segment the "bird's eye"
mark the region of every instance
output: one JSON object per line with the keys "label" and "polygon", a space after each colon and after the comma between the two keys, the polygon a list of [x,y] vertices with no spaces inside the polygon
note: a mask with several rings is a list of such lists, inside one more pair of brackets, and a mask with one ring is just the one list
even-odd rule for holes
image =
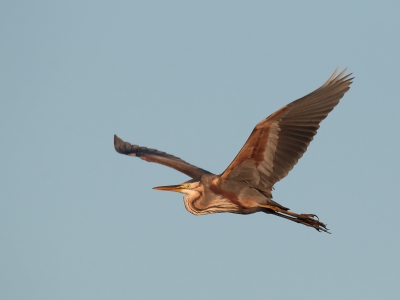
{"label": "bird's eye", "polygon": [[188,184],[185,184],[185,188],[190,188],[190,183],[186,183]]}

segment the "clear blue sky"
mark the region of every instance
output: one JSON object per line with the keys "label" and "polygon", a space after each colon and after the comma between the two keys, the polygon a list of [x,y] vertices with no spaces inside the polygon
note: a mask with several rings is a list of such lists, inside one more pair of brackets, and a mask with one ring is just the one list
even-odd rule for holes
{"label": "clear blue sky", "polygon": [[[0,176],[0,299],[299,299],[400,299],[399,284],[400,272],[399,170],[400,62],[400,1],[187,1],[2,1],[0,5]],[[169,152],[214,173],[221,173],[235,156],[256,124],[280,107],[314,90],[327,80],[336,67],[346,68],[356,76],[352,88],[324,122],[309,149],[288,177],[276,185],[273,199],[297,212],[317,214],[333,232],[331,236],[285,220],[259,213],[247,216],[223,214],[196,217],[185,211],[181,194],[151,190],[155,186],[181,183],[189,178],[171,169],[117,154],[113,148],[113,133],[131,142]]]}

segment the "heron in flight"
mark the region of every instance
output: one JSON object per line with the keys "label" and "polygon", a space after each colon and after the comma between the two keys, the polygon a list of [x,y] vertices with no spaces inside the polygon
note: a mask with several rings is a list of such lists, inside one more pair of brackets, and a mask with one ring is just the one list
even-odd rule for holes
{"label": "heron in flight", "polygon": [[337,69],[333,74],[322,86],[311,93],[283,107],[256,125],[246,142],[235,158],[222,174],[216,175],[186,162],[178,157],[157,150],[130,144],[114,135],[114,146],[116,151],[122,154],[139,157],[145,161],[157,163],[170,167],[193,178],[181,184],[153,188],[158,190],[179,192],[185,194],[183,199],[186,210],[195,215],[201,215],[225,212],[241,214],[251,214],[257,212],[262,212],[280,217],[329,233],[325,225],[313,214],[298,214],[291,211],[286,207],[272,200],[272,191],[274,184],[286,176],[306,151],[308,146],[317,132],[320,122],[325,119],[349,89],[353,78],[349,78],[351,74],[345,75],[346,69],[336,76]]}

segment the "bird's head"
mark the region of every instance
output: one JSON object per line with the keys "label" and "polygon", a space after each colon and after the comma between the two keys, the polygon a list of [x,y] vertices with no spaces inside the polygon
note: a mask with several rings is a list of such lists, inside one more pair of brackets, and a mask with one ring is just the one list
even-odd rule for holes
{"label": "bird's head", "polygon": [[155,187],[153,189],[165,191],[169,191],[178,192],[185,194],[183,198],[186,209],[191,213],[195,215],[206,214],[206,210],[199,211],[198,208],[193,206],[193,202],[198,199],[204,198],[204,186],[200,184],[200,181],[191,180],[178,185],[163,186]]}

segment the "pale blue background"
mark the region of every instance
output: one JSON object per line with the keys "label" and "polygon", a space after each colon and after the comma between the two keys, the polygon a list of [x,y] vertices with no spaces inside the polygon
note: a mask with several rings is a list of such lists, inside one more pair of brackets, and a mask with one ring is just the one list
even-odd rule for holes
{"label": "pale blue background", "polygon": [[[399,299],[400,261],[399,181],[400,1],[191,1],[2,1],[0,5],[0,138],[0,299]],[[334,234],[330,235],[262,213],[246,216],[223,214],[195,217],[185,211],[181,194],[153,191],[152,186],[181,183],[189,178],[171,169],[117,154],[113,148],[113,134],[134,143],[166,151],[215,173],[222,172],[242,146],[255,124],[279,108],[319,87],[338,66],[354,73],[354,84],[339,105],[325,121],[308,151],[288,177],[276,185],[274,199],[296,212],[317,213]]]}

